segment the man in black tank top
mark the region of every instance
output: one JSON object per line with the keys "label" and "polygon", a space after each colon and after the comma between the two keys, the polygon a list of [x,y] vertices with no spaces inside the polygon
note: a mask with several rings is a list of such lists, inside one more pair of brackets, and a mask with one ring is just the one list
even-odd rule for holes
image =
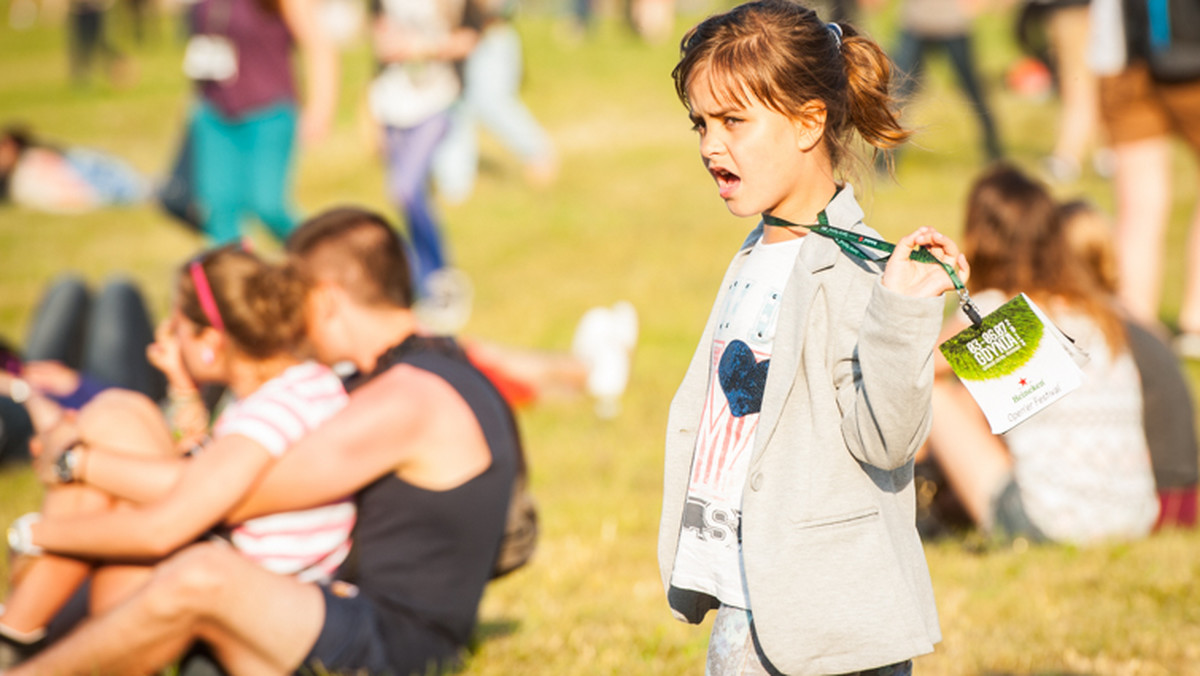
{"label": "man in black tank top", "polygon": [[225,546],[206,542],[184,549],[158,566],[151,582],[124,605],[87,623],[32,660],[5,675],[43,674],[150,673],[172,662],[197,639],[205,642],[228,672],[285,672],[320,666],[328,671],[402,675],[435,672],[459,660],[475,624],[478,605],[495,562],[518,464],[519,442],[510,409],[486,378],[446,341],[417,337],[407,264],[396,232],[376,213],[345,208],[319,214],[298,229],[289,242],[289,253],[314,284],[308,299],[311,343],[319,359],[328,363],[351,361],[364,376],[352,384],[350,404],[282,457],[249,499],[228,518],[233,524],[254,516],[315,506],[355,493],[358,505],[354,565],[329,586],[315,586],[270,573]]}

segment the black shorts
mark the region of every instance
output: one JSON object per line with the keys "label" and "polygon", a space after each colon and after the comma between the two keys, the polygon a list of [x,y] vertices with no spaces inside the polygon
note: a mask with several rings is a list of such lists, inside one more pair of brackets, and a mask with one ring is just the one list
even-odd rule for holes
{"label": "black shorts", "polygon": [[357,593],[357,588],[344,582],[336,581],[330,585],[321,585],[325,606],[325,619],[320,633],[312,649],[296,673],[308,676],[314,673],[350,673],[385,674],[391,671],[387,656],[386,645],[378,625],[374,609],[370,601]]}

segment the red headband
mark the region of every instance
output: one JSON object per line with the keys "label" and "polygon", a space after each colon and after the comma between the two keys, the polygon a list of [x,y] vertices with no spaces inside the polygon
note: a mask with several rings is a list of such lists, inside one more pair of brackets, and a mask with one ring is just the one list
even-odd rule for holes
{"label": "red headband", "polygon": [[225,328],[216,301],[204,270],[200,261],[192,261],[189,265],[189,271],[194,283],[197,299],[206,317],[211,325],[218,330],[224,332]]}

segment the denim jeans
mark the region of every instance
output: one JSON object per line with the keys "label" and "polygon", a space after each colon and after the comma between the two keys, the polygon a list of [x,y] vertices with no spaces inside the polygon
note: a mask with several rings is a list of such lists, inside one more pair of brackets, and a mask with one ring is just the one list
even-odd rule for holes
{"label": "denim jeans", "polygon": [[41,300],[27,339],[24,357],[26,361],[49,360],[58,361],[103,384],[138,391],[157,401],[165,395],[165,377],[146,360],[146,349],[154,340],[154,330],[140,292],[130,281],[117,278],[108,281],[94,298],[82,279],[66,275],[55,282]]}
{"label": "denim jeans", "polygon": [[389,196],[404,215],[408,226],[411,257],[420,295],[425,291],[425,282],[430,274],[446,265],[447,257],[440,227],[434,213],[428,182],[434,153],[448,130],[450,115],[448,111],[435,115],[411,128],[385,127],[385,147],[387,167],[387,187]]}

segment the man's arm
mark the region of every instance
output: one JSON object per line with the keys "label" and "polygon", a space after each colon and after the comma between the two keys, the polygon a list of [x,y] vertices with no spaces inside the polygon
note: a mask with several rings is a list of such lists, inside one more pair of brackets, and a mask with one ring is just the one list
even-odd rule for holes
{"label": "man's arm", "polygon": [[227,523],[238,523],[257,516],[318,506],[354,493],[380,477],[397,470],[414,452],[425,434],[432,413],[451,396],[458,396],[445,381],[426,371],[399,364],[353,392],[346,407],[298,442],[270,470],[259,484],[227,518]]}

